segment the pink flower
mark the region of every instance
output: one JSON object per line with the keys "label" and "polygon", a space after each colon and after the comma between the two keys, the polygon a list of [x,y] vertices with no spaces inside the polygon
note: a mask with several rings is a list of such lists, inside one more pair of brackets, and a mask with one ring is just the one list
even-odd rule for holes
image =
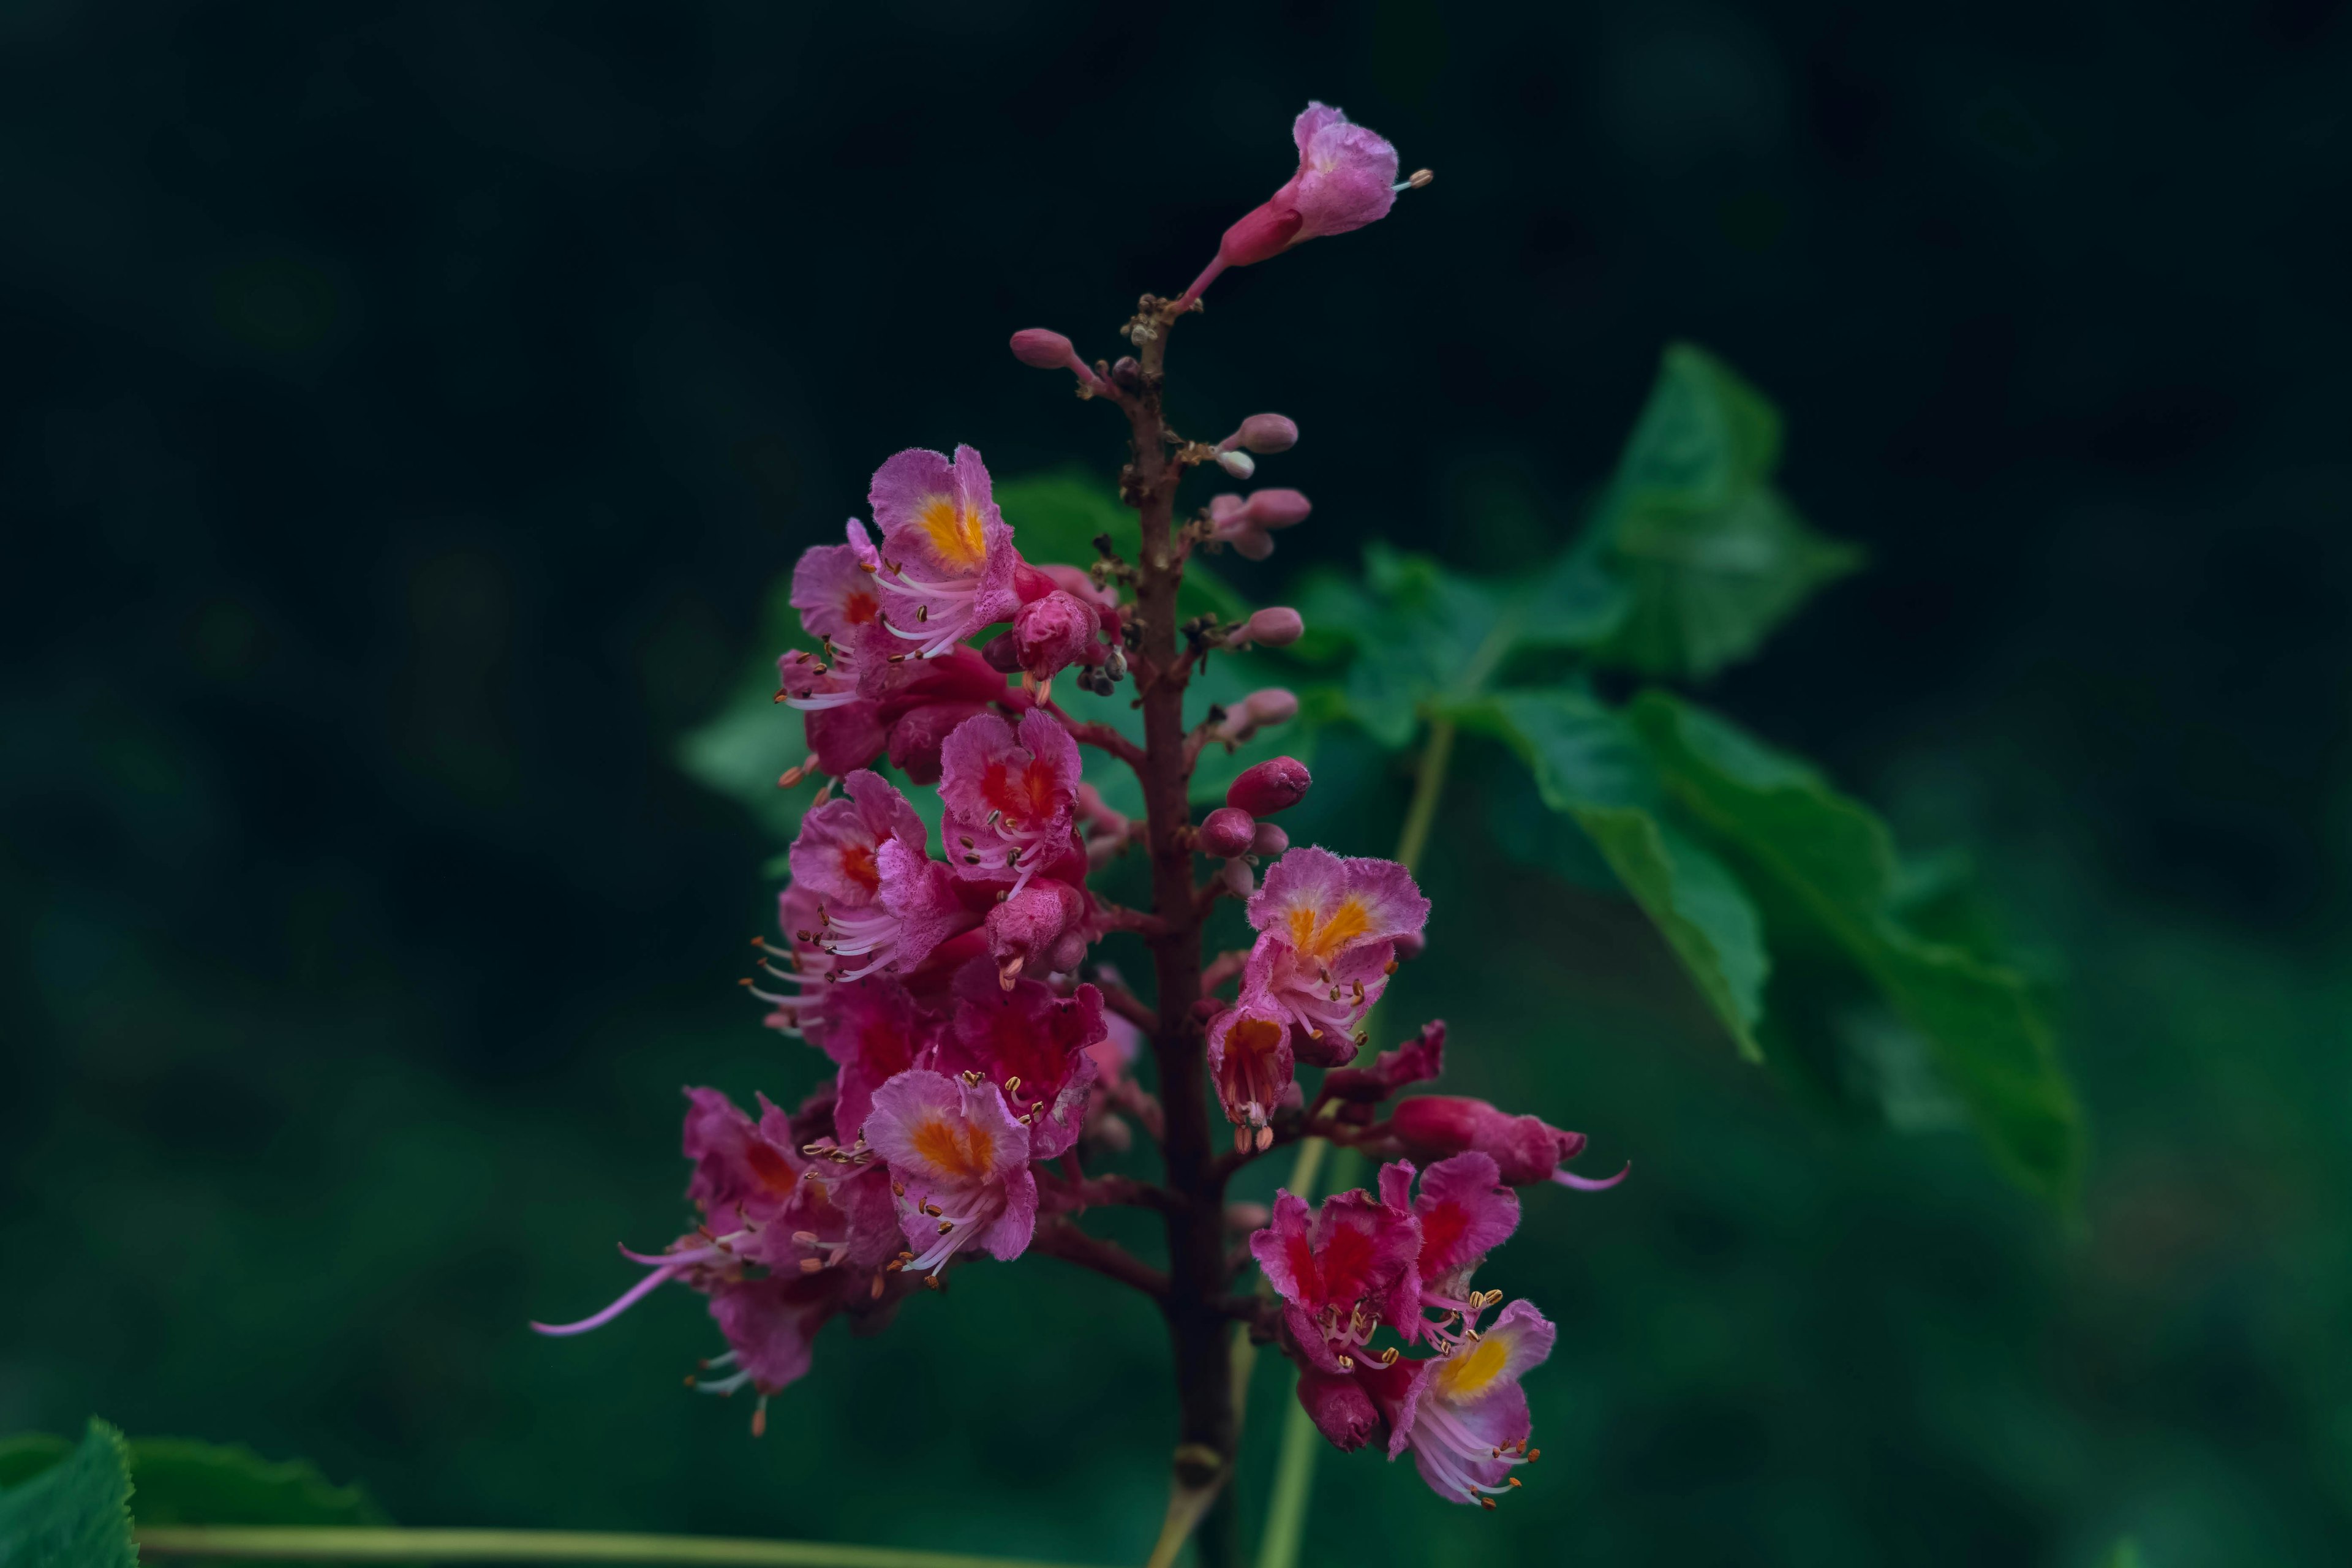
{"label": "pink flower", "polygon": [[977,1244],[999,1259],[1010,1261],[1025,1250],[1034,1230],[1037,1201],[1036,1181],[1027,1163],[1031,1150],[1029,1129],[1011,1112],[998,1086],[984,1080],[966,1082],[919,1068],[900,1074],[877,1089],[865,1126],[866,1142],[887,1162],[899,1201],[902,1233],[919,1255],[907,1265],[908,1272],[936,1271],[967,1244]]}
{"label": "pink flower", "polygon": [[1087,1048],[1108,1037],[1100,991],[1083,984],[1066,996],[1034,980],[1020,980],[1006,989],[988,963],[969,964],[956,978],[950,1032],[939,1055],[938,1067],[949,1073],[975,1073],[998,1087],[1029,1128],[1031,1160],[1055,1159],[1076,1142],[1097,1068]]}
{"label": "pink flower", "polygon": [[1502,1181],[1516,1186],[1548,1180],[1579,1190],[1604,1190],[1624,1180],[1631,1164],[1613,1177],[1595,1180],[1558,1168],[1582,1152],[1588,1142],[1583,1134],[1553,1128],[1533,1115],[1512,1116],[1480,1100],[1448,1096],[1423,1096],[1399,1102],[1391,1115],[1389,1130],[1398,1146],[1417,1158],[1437,1158],[1472,1149],[1495,1160]]}
{"label": "pink flower", "polygon": [[859,769],[843,778],[845,795],[806,812],[787,857],[793,879],[835,907],[860,910],[880,897],[881,877],[878,855],[884,843],[898,838],[923,853],[928,843],[925,825],[899,791],[873,772]]}
{"label": "pink flower", "polygon": [[1043,875],[1017,892],[1011,893],[989,910],[984,921],[989,950],[1007,987],[1024,970],[1034,976],[1075,971],[1083,960],[1089,943],[1087,896],[1077,885]]}
{"label": "pink flower", "polygon": [[1268,1281],[1285,1302],[1285,1321],[1301,1352],[1312,1364],[1332,1373],[1349,1371],[1381,1321],[1397,1321],[1418,1311],[1412,1275],[1420,1243],[1416,1225],[1410,1214],[1356,1190],[1332,1195],[1311,1213],[1304,1200],[1286,1191],[1277,1194],[1270,1226],[1253,1234],[1249,1246]]}
{"label": "pink flower", "polygon": [[868,499],[883,538],[881,573],[886,626],[923,658],[948,651],[976,630],[1008,617],[1019,604],[1013,583],[1018,561],[1010,528],[992,499],[990,478],[978,451],[960,445],[952,458],[919,448],[903,451],[886,461],[875,475]]}
{"label": "pink flower", "polygon": [[1244,984],[1239,1002],[1218,1015],[1206,1037],[1208,1067],[1223,1111],[1235,1129],[1235,1148],[1247,1148],[1254,1137],[1260,1149],[1272,1146],[1271,1116],[1294,1099],[1295,1058],[1290,1016],[1259,990]]}
{"label": "pink flower", "polygon": [[940,795],[946,807],[943,832],[956,876],[976,881],[1011,880],[1015,894],[1042,868],[1071,847],[1081,763],[1076,742],[1052,715],[1034,707],[1023,715],[1017,731],[996,715],[983,714],[964,721],[943,745]]}
{"label": "pink flower", "polygon": [[944,940],[979,922],[955,892],[954,879],[946,866],[928,858],[923,848],[895,837],[880,845],[876,856],[879,886],[875,902],[860,910],[824,909],[821,945],[836,959],[863,960],[836,972],[837,980],[855,980],[877,972],[908,974]]}
{"label": "pink flower", "polygon": [[941,1033],[938,1022],[919,1009],[902,984],[879,975],[829,987],[823,1014],[803,1031],[840,1067],[834,1118],[837,1137],[845,1146],[859,1140],[876,1090],[891,1078],[926,1060]]}
{"label": "pink flower", "polygon": [[[1491,1157],[1475,1152],[1452,1155],[1421,1175],[1419,1197],[1412,1196],[1415,1167],[1407,1161],[1384,1165],[1378,1177],[1381,1201],[1414,1214],[1422,1239],[1415,1268],[1420,1305],[1459,1316],[1463,1334],[1473,1329],[1485,1307],[1468,1295],[1468,1281],[1486,1255],[1514,1234],[1520,1215],[1517,1196],[1501,1183],[1499,1170]],[[1456,1335],[1428,1323],[1416,1312],[1396,1325],[1409,1344],[1426,1335],[1443,1345],[1452,1343]]]}
{"label": "pink flower", "polygon": [[1389,1375],[1368,1380],[1391,1423],[1390,1458],[1411,1448],[1422,1479],[1448,1500],[1493,1508],[1492,1497],[1510,1489],[1512,1469],[1528,1460],[1531,1421],[1520,1378],[1549,1358],[1557,1331],[1528,1301],[1512,1302],[1478,1339],[1465,1339],[1445,1355],[1386,1369]]}
{"label": "pink flower", "polygon": [[1359,1020],[1383,991],[1393,964],[1393,942],[1398,937],[1420,932],[1430,907],[1403,867],[1386,859],[1339,857],[1315,846],[1290,849],[1272,866],[1246,908],[1250,923],[1260,934],[1243,988],[1261,992],[1264,1005],[1283,1012],[1308,1040],[1321,1046],[1326,1065],[1341,1065],[1353,1052],[1346,1047]]}
{"label": "pink flower", "polygon": [[851,518],[846,526],[846,544],[812,547],[803,552],[794,568],[790,601],[800,612],[803,630],[820,641],[831,668],[856,677],[878,677],[880,665],[896,648],[883,631],[881,589],[878,582],[879,558],[861,521]]}
{"label": "pink flower", "polygon": [[1189,306],[1223,268],[1263,261],[1307,239],[1354,230],[1385,216],[1395,198],[1398,156],[1392,145],[1371,131],[1350,123],[1341,110],[1312,101],[1294,122],[1294,138],[1300,158],[1297,172],[1272,197],[1232,226],[1223,236],[1217,257],[1176,304]]}

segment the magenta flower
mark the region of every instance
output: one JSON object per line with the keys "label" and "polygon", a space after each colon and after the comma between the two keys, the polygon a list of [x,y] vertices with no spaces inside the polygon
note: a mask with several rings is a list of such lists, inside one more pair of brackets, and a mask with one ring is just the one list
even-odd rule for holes
{"label": "magenta flower", "polygon": [[927,827],[902,794],[877,774],[860,768],[843,777],[844,795],[807,811],[787,857],[793,881],[817,894],[830,906],[852,910],[871,905],[880,897],[881,875],[878,856],[882,846],[894,838],[910,845],[920,854],[927,849]]}
{"label": "magenta flower", "polygon": [[1277,1194],[1269,1226],[1250,1237],[1250,1250],[1285,1305],[1285,1321],[1302,1355],[1328,1373],[1349,1372],[1381,1321],[1396,1322],[1419,1311],[1412,1276],[1419,1247],[1418,1228],[1411,1214],[1356,1190],[1333,1194],[1311,1213],[1304,1200],[1285,1190]]}
{"label": "magenta flower", "polygon": [[859,1140],[877,1089],[895,1076],[918,1065],[928,1065],[941,1031],[938,1021],[918,1006],[902,984],[879,975],[827,988],[823,1012],[802,1031],[839,1067],[834,1120],[839,1140],[852,1145]]}
{"label": "magenta flower", "polygon": [[866,1142],[887,1163],[899,1202],[902,1231],[918,1256],[907,1263],[908,1272],[935,1272],[966,1245],[977,1245],[1003,1261],[1024,1252],[1034,1228],[1037,1199],[1036,1181],[1027,1163],[1031,1154],[1030,1129],[1011,1111],[998,1085],[983,1080],[965,1081],[918,1068],[898,1075],[877,1089],[865,1126]]}
{"label": "magenta flower", "polygon": [[968,964],[955,980],[952,1026],[939,1054],[937,1066],[947,1073],[975,1074],[1002,1089],[1005,1100],[1029,1127],[1030,1159],[1056,1159],[1076,1141],[1098,1068],[1087,1047],[1108,1038],[1100,991],[1084,984],[1065,996],[1040,982],[1024,979],[1003,988],[991,964]]}
{"label": "magenta flower", "polygon": [[1063,725],[1044,710],[1033,708],[1023,715],[1017,730],[992,713],[967,720],[946,740],[940,788],[945,809],[943,834],[956,877],[976,881],[1010,881],[1016,895],[1033,877],[1072,847],[1081,762],[1076,742]]}
{"label": "magenta flower", "polygon": [[1018,605],[1013,581],[1018,560],[1012,534],[992,498],[990,477],[978,451],[960,445],[952,458],[919,447],[902,451],[886,461],[874,476],[868,500],[883,537],[880,574],[886,626],[920,658],[937,658],[982,627],[1007,618]]}
{"label": "magenta flower", "polygon": [[803,629],[821,643],[831,668],[869,686],[879,679],[896,646],[883,632],[881,588],[877,578],[880,560],[861,521],[853,518],[846,523],[846,544],[812,547],[803,552],[794,568],[790,601],[800,612]]}
{"label": "magenta flower", "polygon": [[1460,1316],[1459,1334],[1428,1324],[1417,1311],[1396,1324],[1408,1344],[1426,1336],[1444,1345],[1474,1329],[1485,1307],[1468,1294],[1468,1282],[1479,1263],[1515,1232],[1520,1215],[1517,1195],[1502,1183],[1495,1160],[1482,1153],[1466,1152],[1441,1161],[1421,1175],[1419,1197],[1412,1196],[1415,1170],[1409,1161],[1384,1165],[1378,1178],[1381,1201],[1412,1213],[1419,1226],[1421,1244],[1415,1265],[1419,1305]]}
{"label": "magenta flower", "polygon": [[1492,1498],[1516,1484],[1509,1472],[1528,1459],[1531,1420],[1520,1378],[1549,1357],[1556,1329],[1527,1300],[1510,1302],[1495,1323],[1475,1339],[1465,1339],[1446,1355],[1401,1365],[1406,1374],[1371,1380],[1376,1395],[1382,1394],[1391,1431],[1388,1451],[1391,1459],[1410,1447],[1422,1478],[1447,1500],[1492,1508]]}
{"label": "magenta flower", "polygon": [[1350,123],[1340,110],[1312,101],[1294,122],[1293,132],[1300,161],[1297,172],[1273,196],[1233,225],[1223,235],[1217,257],[1175,304],[1188,307],[1225,268],[1260,262],[1307,239],[1355,230],[1386,216],[1395,200],[1399,163],[1395,148],[1373,131]]}
{"label": "magenta flower", "polygon": [[1243,984],[1261,994],[1264,1005],[1282,1011],[1330,1065],[1342,1065],[1353,1052],[1348,1045],[1359,1021],[1385,988],[1397,938],[1420,933],[1430,907],[1405,868],[1391,861],[1369,858],[1342,858],[1315,846],[1291,849],[1271,867],[1246,907],[1250,923],[1260,934]]}
{"label": "magenta flower", "polygon": [[1292,1022],[1288,1012],[1245,982],[1239,1002],[1216,1016],[1207,1036],[1208,1068],[1224,1113],[1235,1130],[1235,1149],[1272,1146],[1271,1118],[1277,1110],[1297,1103]]}
{"label": "magenta flower", "polygon": [[1073,971],[1080,964],[1094,933],[1089,930],[1087,896],[1077,884],[1043,875],[1020,890],[1010,893],[988,910],[984,923],[989,952],[999,970],[1003,984],[1009,988],[1023,971],[1035,976]]}
{"label": "magenta flower", "polygon": [[1024,605],[1014,613],[1012,633],[1018,663],[1023,671],[1036,681],[1047,681],[1060,670],[1086,659],[1099,633],[1102,622],[1095,606],[1076,595],[1057,588]]}
{"label": "magenta flower", "polygon": [[1447,1096],[1423,1096],[1399,1102],[1388,1125],[1395,1142],[1408,1154],[1431,1160],[1471,1149],[1486,1154],[1496,1162],[1502,1181],[1517,1186],[1549,1180],[1568,1187],[1594,1191],[1613,1187],[1630,1173],[1630,1164],[1614,1176],[1601,1180],[1581,1176],[1559,1167],[1582,1152],[1588,1141],[1582,1133],[1557,1129],[1531,1115],[1513,1116],[1481,1100]]}

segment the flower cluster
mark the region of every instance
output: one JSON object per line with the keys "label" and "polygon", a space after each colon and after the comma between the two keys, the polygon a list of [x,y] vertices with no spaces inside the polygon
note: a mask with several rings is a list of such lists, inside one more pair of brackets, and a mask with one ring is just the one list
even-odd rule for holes
{"label": "flower cluster", "polygon": [[[624,1254],[647,1272],[607,1309],[548,1334],[590,1331],[671,1280],[703,1295],[726,1346],[699,1386],[768,1398],[807,1371],[814,1334],[835,1315],[867,1333],[960,1263],[1043,1249],[1154,1294],[1170,1314],[1213,1310],[1296,1361],[1304,1406],[1343,1449],[1381,1439],[1449,1499],[1488,1503],[1532,1453],[1521,1376],[1547,1356],[1554,1331],[1532,1307],[1470,1288],[1476,1265],[1517,1228],[1519,1184],[1608,1185],[1565,1171],[1584,1138],[1458,1097],[1395,1098],[1441,1072],[1444,1025],[1359,1066],[1373,1007],[1422,943],[1430,907],[1404,865],[1292,845],[1275,817],[1308,795],[1312,774],[1286,755],[1250,766],[1198,824],[1177,809],[1202,749],[1236,746],[1297,716],[1297,698],[1271,688],[1185,727],[1183,687],[1210,650],[1291,643],[1305,630],[1297,611],[1273,606],[1230,624],[1188,623],[1181,643],[1167,609],[1190,553],[1229,547],[1257,557],[1310,510],[1295,490],[1221,497],[1180,526],[1167,499],[1191,465],[1244,477],[1298,439],[1290,419],[1258,414],[1221,444],[1182,443],[1164,427],[1156,381],[1166,332],[1217,270],[1381,216],[1397,162],[1388,143],[1318,104],[1298,120],[1299,174],[1233,232],[1191,295],[1147,305],[1128,333],[1147,360],[1089,367],[1063,335],[1034,328],[1013,340],[1023,363],[1074,372],[1082,395],[1117,402],[1139,432],[1127,489],[1143,516],[1139,564],[1102,542],[1092,568],[1024,559],[978,451],[903,451],[883,462],[844,542],[808,549],[793,572],[792,599],[811,645],[780,658],[780,700],[800,711],[809,753],[782,782],[825,775],[790,849],[776,938],[758,942],[766,1024],[823,1053],[831,1076],[796,1111],[690,1088],[683,1133],[696,1225],[663,1251]],[[1313,1135],[1388,1159],[1373,1191],[1226,1207],[1225,1183],[1250,1158]],[[1084,1209],[1118,1202],[1167,1216],[1171,1255],[1164,1270],[1076,1226]],[[1074,669],[1082,689],[1107,695],[1132,677],[1145,738],[1075,717],[1052,699],[1055,678]],[[1082,745],[1136,771],[1157,811],[1138,822],[1112,809],[1085,778]],[[1097,953],[1115,931],[1139,934],[1152,953],[1158,994],[1147,1002]],[[1123,910],[1100,892],[1103,868],[1139,851],[1153,866],[1154,908]],[[1227,1334],[1206,1336],[1208,1362],[1180,1365],[1215,1437]],[[1204,965],[1201,938],[1214,903],[1241,902],[1253,942]],[[1166,1146],[1166,1184],[1099,1168],[1137,1143],[1137,1131]],[[1247,1245],[1179,1248],[1173,1238],[1205,1214]],[[1211,1089],[1233,1130],[1230,1154],[1205,1146],[1202,1110]],[[1255,1258],[1269,1291],[1235,1291],[1232,1275]]]}

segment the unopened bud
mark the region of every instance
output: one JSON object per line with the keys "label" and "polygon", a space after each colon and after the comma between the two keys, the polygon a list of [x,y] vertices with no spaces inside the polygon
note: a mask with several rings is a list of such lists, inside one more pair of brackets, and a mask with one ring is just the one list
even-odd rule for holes
{"label": "unopened bud", "polygon": [[1418,958],[1426,951],[1426,935],[1418,930],[1400,933],[1393,941],[1395,954],[1398,959],[1407,961]]}
{"label": "unopened bud", "polygon": [[1015,357],[1024,364],[1042,369],[1067,368],[1076,375],[1082,385],[1090,390],[1101,390],[1101,381],[1077,354],[1072,342],[1066,336],[1045,329],[1025,329],[1012,334],[1011,348]]}
{"label": "unopened bud", "polygon": [[1225,1205],[1224,1222],[1228,1229],[1238,1232],[1252,1232],[1265,1227],[1271,1223],[1271,1212],[1267,1205],[1252,1202],[1235,1202]]}
{"label": "unopened bud", "polygon": [[1244,420],[1238,429],[1221,445],[1221,449],[1237,447],[1260,455],[1271,455],[1290,449],[1298,440],[1297,426],[1286,416],[1270,413],[1255,415]]}
{"label": "unopened bud", "polygon": [[1255,469],[1255,460],[1244,450],[1220,451],[1217,457],[1218,465],[1228,474],[1239,479],[1246,479],[1254,476]]}
{"label": "unopened bud", "polygon": [[1110,371],[1111,380],[1121,388],[1132,392],[1139,387],[1141,379],[1139,363],[1134,356],[1123,356],[1113,363]]}
{"label": "unopened bud", "polygon": [[1286,689],[1267,688],[1250,693],[1227,714],[1218,731],[1221,738],[1237,745],[1253,738],[1261,728],[1287,721],[1296,717],[1299,705],[1296,695]]}
{"label": "unopened bud", "polygon": [[1228,891],[1237,900],[1247,900],[1255,890],[1255,878],[1248,860],[1236,858],[1223,861],[1220,875]]}
{"label": "unopened bud", "polygon": [[1252,853],[1265,858],[1272,858],[1279,856],[1286,850],[1290,843],[1286,831],[1278,825],[1268,822],[1256,823],[1250,848]]}
{"label": "unopened bud", "polygon": [[1312,777],[1304,763],[1285,755],[1257,764],[1241,773],[1228,789],[1226,802],[1255,817],[1272,816],[1297,803],[1308,791]]}
{"label": "unopened bud", "polygon": [[1304,635],[1303,616],[1294,608],[1276,606],[1256,610],[1229,640],[1230,647],[1242,647],[1254,644],[1268,647],[1285,647],[1297,641]]}
{"label": "unopened bud", "polygon": [[1198,831],[1199,847],[1205,855],[1227,858],[1242,856],[1250,851],[1256,826],[1254,819],[1247,812],[1227,805],[1210,812]]}
{"label": "unopened bud", "polygon": [[1270,489],[1253,492],[1246,500],[1242,510],[1242,516],[1259,528],[1273,530],[1289,527],[1304,521],[1311,511],[1311,503],[1300,491],[1288,489]]}

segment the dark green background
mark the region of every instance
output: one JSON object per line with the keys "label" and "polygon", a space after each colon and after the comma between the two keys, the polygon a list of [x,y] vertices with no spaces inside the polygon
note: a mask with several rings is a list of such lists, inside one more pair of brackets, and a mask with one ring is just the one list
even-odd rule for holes
{"label": "dark green background", "polygon": [[[772,847],[668,758],[752,658],[759,598],[803,545],[834,534],[890,450],[972,441],[1001,473],[1118,457],[1111,419],[1004,354],[1011,328],[1050,323],[1099,353],[1139,290],[1181,289],[1229,221],[1288,173],[1287,120],[1310,95],[1339,103],[1441,176],[1379,226],[1225,279],[1177,347],[1174,406],[1197,433],[1274,406],[1307,433],[1266,474],[1318,503],[1249,591],[1376,537],[1507,574],[1568,538],[1675,335],[1707,343],[1778,398],[1791,422],[1788,491],[1874,563],[1706,695],[1772,739],[1814,752],[1925,847],[1970,841],[2027,945],[2060,957],[2095,1152],[2077,1232],[2001,1185],[1966,1138],[1847,1126],[1737,1062],[1629,905],[1531,879],[1482,847],[1474,765],[1429,856],[1433,948],[1393,1008],[1452,1020],[1461,1082],[1586,1130],[1637,1177],[1606,1198],[1541,1191],[1487,1282],[1535,1295],[1563,1331],[1532,1391],[1545,1460],[1498,1515],[1449,1509],[1370,1455],[1324,1465],[1309,1562],[2084,1565],[2128,1530],[2156,1564],[2343,1562],[2352,1552],[2352,986],[2345,976],[2352,606],[2351,17],[2333,0],[2204,6],[1437,5],[124,5],[22,0],[0,11],[0,1429],[114,1422],[313,1457],[411,1521],[803,1534],[1135,1562],[1155,1529],[1171,1404],[1149,1311],[1051,1259],[971,1270],[877,1342],[832,1338],[763,1440],[677,1381],[717,1340],[682,1291],[581,1342],[538,1342],[522,1321],[597,1305],[678,1222],[677,1084],[799,1093],[814,1054],[761,1033],[732,987]],[[1376,771],[1322,816],[1339,848],[1385,849],[1402,788]],[[1261,1379],[1242,1506],[1255,1520],[1283,1391]]]}

